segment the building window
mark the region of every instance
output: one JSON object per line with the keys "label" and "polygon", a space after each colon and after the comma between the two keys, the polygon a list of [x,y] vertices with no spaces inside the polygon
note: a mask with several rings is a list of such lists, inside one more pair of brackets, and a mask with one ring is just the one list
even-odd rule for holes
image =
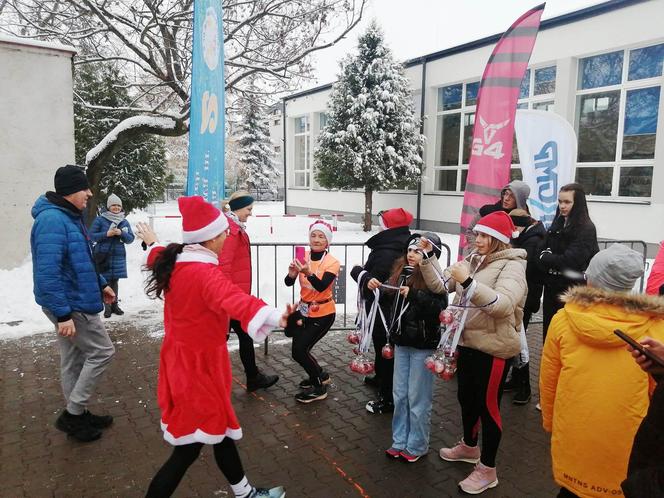
{"label": "building window", "polygon": [[296,187],[310,187],[311,162],[310,153],[311,147],[310,124],[307,116],[294,118],[294,155],[293,178],[293,185]]}
{"label": "building window", "polygon": [[[479,80],[445,86],[438,89],[436,144],[434,163],[434,191],[451,192],[463,192],[465,187],[471,152],[472,139],[479,88]],[[556,66],[547,66],[527,70],[521,85],[518,108],[548,110],[553,112],[554,102],[556,71]],[[511,179],[521,179],[517,147],[513,144]]]}
{"label": "building window", "polygon": [[319,114],[319,132],[323,130],[325,127],[327,123],[328,118],[328,114],[326,112],[322,112],[320,113]]}
{"label": "building window", "polygon": [[664,59],[664,44],[617,51],[585,58],[579,60],[576,104],[576,127],[578,142],[576,181],[582,184],[588,194],[598,196],[647,198],[651,196],[662,70]]}

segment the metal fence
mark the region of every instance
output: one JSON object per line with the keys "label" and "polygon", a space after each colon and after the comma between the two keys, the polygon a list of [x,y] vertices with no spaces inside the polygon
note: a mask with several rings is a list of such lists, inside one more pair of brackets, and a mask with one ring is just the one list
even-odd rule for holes
{"label": "metal fence", "polygon": [[[308,243],[280,242],[273,243],[256,243],[251,245],[253,269],[252,294],[265,300],[279,309],[289,303],[296,303],[299,299],[299,295],[295,296],[297,284],[289,288],[285,286],[284,279],[288,270],[288,264],[295,258],[295,246],[308,246]],[[357,287],[350,275],[351,268],[357,264],[363,265],[368,254],[368,248],[361,242],[354,243],[332,244],[329,252],[338,259],[341,265],[339,275],[334,284],[334,299],[337,305],[337,318],[334,325],[330,330],[346,330],[353,327],[356,313],[356,303]],[[451,259],[451,249],[446,244],[442,244],[441,264],[449,266]],[[268,342],[266,338],[265,347],[266,354]]]}

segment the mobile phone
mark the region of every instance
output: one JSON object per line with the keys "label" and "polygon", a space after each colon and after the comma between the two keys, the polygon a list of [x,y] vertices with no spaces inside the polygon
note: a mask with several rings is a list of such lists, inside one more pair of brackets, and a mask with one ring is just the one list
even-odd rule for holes
{"label": "mobile phone", "polygon": [[655,355],[647,348],[630,337],[619,329],[615,329],[614,334],[627,343],[634,349],[638,350],[642,354],[644,355],[655,364],[663,368],[664,368],[664,360]]}
{"label": "mobile phone", "polygon": [[303,246],[296,246],[295,249],[295,257],[301,264],[305,264],[305,247]]}

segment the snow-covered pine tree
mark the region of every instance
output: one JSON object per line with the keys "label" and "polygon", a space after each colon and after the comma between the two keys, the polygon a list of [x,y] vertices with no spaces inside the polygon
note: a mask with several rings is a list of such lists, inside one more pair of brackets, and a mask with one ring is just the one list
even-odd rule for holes
{"label": "snow-covered pine tree", "polygon": [[238,145],[239,161],[244,168],[247,190],[260,192],[269,192],[276,195],[277,191],[277,178],[281,175],[274,158],[274,151],[269,134],[269,130],[264,109],[255,99],[250,96],[243,98],[242,109],[242,121],[238,124],[239,132]]}
{"label": "snow-covered pine tree", "polygon": [[[106,196],[113,192],[122,199],[125,212],[146,207],[150,202],[161,197],[172,176],[166,169],[165,149],[162,137],[144,134],[131,139],[108,163],[91,178],[91,184],[94,195],[90,205],[88,220],[95,218],[97,203],[105,205]],[[113,110],[130,104],[131,98],[127,89],[129,83],[110,62],[77,66],[74,82],[78,98],[74,105],[75,141],[75,156],[78,164],[85,164],[85,154],[112,129],[128,115],[125,111]],[[92,103],[109,109],[95,109],[81,105],[81,100]]]}
{"label": "snow-covered pine tree", "polygon": [[384,44],[383,32],[374,20],[364,34],[359,37],[358,54],[348,56],[341,62],[341,74],[332,89],[329,102],[327,123],[318,138],[318,148],[315,153],[317,183],[326,188],[365,189],[364,231],[371,229],[372,194],[376,191],[403,187],[415,183],[421,174],[421,155],[425,137],[419,133],[419,120],[414,114],[412,106],[412,96],[408,80],[403,73],[403,66],[395,61],[391,52]]}

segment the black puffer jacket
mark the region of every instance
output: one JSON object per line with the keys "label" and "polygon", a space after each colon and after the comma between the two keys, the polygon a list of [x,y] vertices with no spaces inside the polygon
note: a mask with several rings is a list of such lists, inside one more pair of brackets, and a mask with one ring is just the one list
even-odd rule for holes
{"label": "black puffer jacket", "polygon": [[[410,234],[408,227],[399,227],[382,231],[371,237],[365,244],[372,250],[363,266],[355,266],[351,271],[351,275],[363,292],[369,304],[373,301],[373,293],[368,291],[367,284],[372,277],[384,282],[389,278],[395,260],[403,255],[404,249]],[[362,276],[362,280],[358,282],[359,275],[364,269],[367,273]]]}
{"label": "black puffer jacket", "polygon": [[527,253],[527,262],[526,277],[528,288],[528,292],[526,302],[524,306],[524,311],[529,311],[532,313],[539,311],[543,287],[543,274],[537,263],[542,250],[547,231],[541,221],[529,227],[516,238],[512,240],[513,247],[518,248],[525,249]]}
{"label": "black puffer jacket", "polygon": [[408,295],[405,302],[408,306],[397,323],[397,318],[403,308],[404,299],[396,293],[384,294],[386,303],[390,309],[390,315],[385,318],[393,323],[390,335],[390,342],[396,345],[412,347],[418,349],[435,349],[440,341],[440,326],[439,313],[447,307],[447,294],[436,294],[428,290],[410,288]]}
{"label": "black puffer jacket", "polygon": [[571,270],[577,272],[584,272],[593,256],[599,251],[595,226],[592,222],[579,226],[564,226],[564,217],[558,216],[554,221],[547,233],[544,248],[551,249],[551,254],[543,253],[539,259],[539,266],[545,274],[545,285],[558,295],[570,287],[580,282],[568,279],[560,273],[565,270]]}

